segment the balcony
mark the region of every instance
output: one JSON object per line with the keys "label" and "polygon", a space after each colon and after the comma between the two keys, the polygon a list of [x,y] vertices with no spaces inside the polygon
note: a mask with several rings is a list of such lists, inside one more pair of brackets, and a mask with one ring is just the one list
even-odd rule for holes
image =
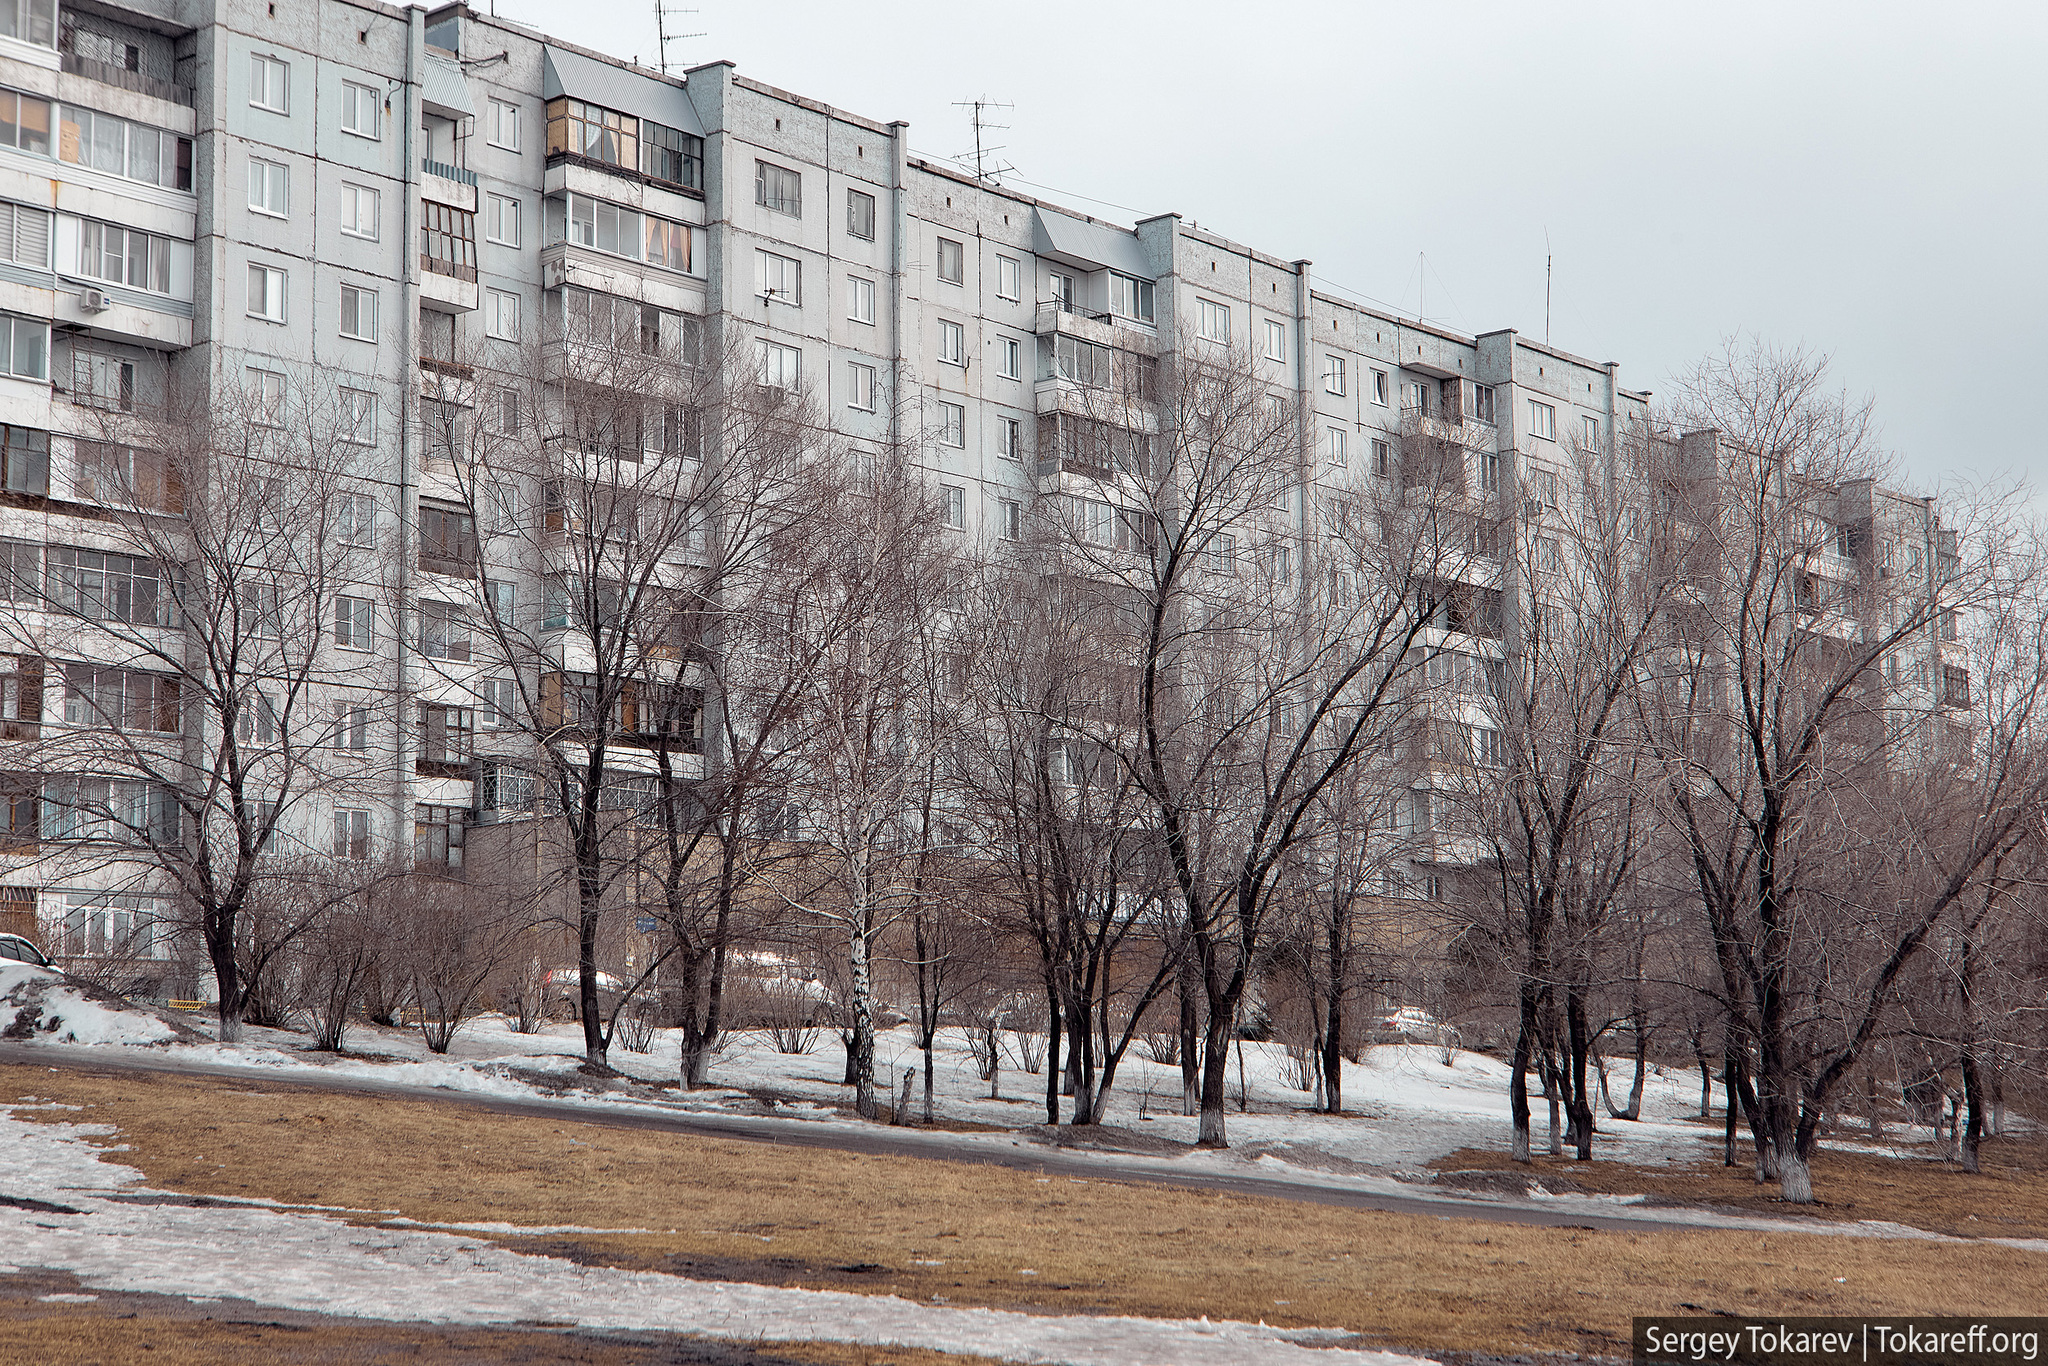
{"label": "balcony", "polygon": [[188,107],[196,107],[196,94],[194,87],[165,81],[132,70],[64,50],[60,55],[61,70],[67,73]]}
{"label": "balcony", "polygon": [[422,159],[421,195],[429,201],[468,213],[474,213],[478,206],[478,180],[475,171],[428,159]]}
{"label": "balcony", "polygon": [[1156,338],[1156,331],[1152,324],[1102,309],[1094,309],[1069,300],[1053,299],[1038,302],[1034,316],[1034,332],[1040,336],[1064,334],[1078,337],[1102,345],[1131,349],[1135,336],[1150,340]]}

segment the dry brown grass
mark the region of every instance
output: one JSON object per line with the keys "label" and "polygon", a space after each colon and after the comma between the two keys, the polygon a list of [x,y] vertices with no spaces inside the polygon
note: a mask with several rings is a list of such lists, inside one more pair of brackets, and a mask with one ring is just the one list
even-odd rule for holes
{"label": "dry brown grass", "polygon": [[616,1266],[999,1306],[1345,1326],[1380,1344],[1474,1351],[1558,1350],[1624,1354],[1631,1316],[1697,1309],[1757,1314],[2032,1313],[2048,1292],[2048,1257],[1995,1246],[1718,1231],[1622,1233],[1544,1229],[1353,1211],[1279,1200],[1035,1176],[1006,1169],[709,1140],[583,1123],[498,1116],[459,1105],[264,1090],[254,1083],[0,1067],[0,1097],[36,1095],[88,1107],[82,1112],[23,1111],[24,1117],[111,1123],[152,1185],[199,1194],[242,1195],[357,1208],[364,1223],[391,1209],[422,1221],[581,1225],[655,1232],[503,1238],[507,1246]]}
{"label": "dry brown grass", "polygon": [[[1532,1166],[1556,1188],[1561,1180],[1601,1193],[1642,1193],[1773,1216],[1795,1213],[1842,1221],[1884,1220],[1961,1237],[2048,1237],[2048,1141],[2008,1139],[1986,1140],[1980,1151],[1981,1173],[1965,1173],[1931,1144],[1896,1144],[1897,1156],[1832,1150],[1823,1141],[1812,1166],[1816,1204],[1795,1211],[1778,1197],[1776,1184],[1759,1185],[1754,1179],[1753,1146],[1738,1147],[1736,1168],[1722,1167],[1719,1157],[1690,1162],[1673,1161],[1652,1165],[1599,1158],[1582,1163],[1568,1157],[1538,1156]],[[1498,1151],[1465,1148],[1431,1164],[1439,1171],[1478,1170],[1529,1171]]]}

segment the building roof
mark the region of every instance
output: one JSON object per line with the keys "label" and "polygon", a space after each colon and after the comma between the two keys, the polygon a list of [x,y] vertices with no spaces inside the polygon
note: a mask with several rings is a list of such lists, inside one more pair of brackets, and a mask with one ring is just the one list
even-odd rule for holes
{"label": "building roof", "polygon": [[1039,204],[1034,211],[1034,253],[1085,268],[1110,268],[1139,278],[1154,279],[1154,267],[1134,233],[1070,216]]}
{"label": "building roof", "polygon": [[645,117],[701,138],[706,133],[692,102],[683,87],[579,54],[550,43],[543,48],[543,99],[566,96],[629,114]]}

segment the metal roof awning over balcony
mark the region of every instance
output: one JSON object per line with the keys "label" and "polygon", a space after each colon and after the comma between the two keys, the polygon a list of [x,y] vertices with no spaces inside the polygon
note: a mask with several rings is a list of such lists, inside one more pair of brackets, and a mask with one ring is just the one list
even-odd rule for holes
{"label": "metal roof awning over balcony", "polygon": [[544,46],[543,99],[565,96],[624,113],[643,117],[701,138],[705,136],[703,125],[688,95],[682,87],[553,46]]}
{"label": "metal roof awning over balcony", "polygon": [[1134,233],[1077,218],[1041,207],[1034,209],[1034,253],[1089,271],[1106,268],[1140,279],[1154,280],[1154,268]]}
{"label": "metal roof awning over balcony", "polygon": [[422,98],[425,104],[447,117],[472,117],[476,114],[459,61],[430,52],[426,56],[422,87]]}

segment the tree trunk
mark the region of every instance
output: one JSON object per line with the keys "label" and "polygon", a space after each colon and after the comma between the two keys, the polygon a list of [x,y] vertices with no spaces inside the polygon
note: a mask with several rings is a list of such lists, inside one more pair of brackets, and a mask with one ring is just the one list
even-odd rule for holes
{"label": "tree trunk", "polygon": [[1218,1011],[1212,1003],[1203,1033],[1202,1070],[1197,1146],[1208,1148],[1226,1148],[1225,1114],[1230,1035],[1229,1011]]}
{"label": "tree trunk", "polygon": [[[216,977],[218,1038],[221,1043],[235,1043],[241,1040],[245,997],[234,952],[233,918],[210,912],[203,921],[208,952]],[[228,927],[223,931],[222,922]]]}
{"label": "tree trunk", "polygon": [[1574,1143],[1579,1160],[1591,1160],[1594,1129],[1594,1115],[1587,1083],[1587,1055],[1591,1047],[1587,1026],[1582,990],[1575,985],[1567,991],[1567,1030],[1570,1053],[1569,1062],[1570,1101]]}
{"label": "tree trunk", "polygon": [[607,1066],[607,1043],[597,985],[596,944],[601,909],[594,894],[583,899],[579,917],[579,1001],[587,1063],[598,1066]]}
{"label": "tree trunk", "polygon": [[856,1088],[855,1105],[856,1113],[861,1119],[874,1120],[880,1115],[874,1089],[874,1054],[875,1042],[871,998],[872,986],[867,935],[856,927],[849,937],[853,1042],[849,1060]]}
{"label": "tree trunk", "polygon": [[935,1030],[926,1034],[923,1043],[923,1077],[922,1122],[927,1125],[934,1123],[934,1088],[935,1066],[934,1058]]}
{"label": "tree trunk", "polygon": [[1512,1159],[1526,1164],[1532,1161],[1530,1146],[1530,1109],[1527,1080],[1532,1053],[1535,1029],[1535,1005],[1533,993],[1525,983],[1520,993],[1520,1022],[1511,1070],[1510,1089],[1512,1131]]}
{"label": "tree trunk", "polygon": [[1048,986],[1047,994],[1048,1012],[1048,1034],[1046,1050],[1043,1060],[1046,1076],[1046,1095],[1047,1125],[1057,1126],[1060,1120],[1060,1076],[1062,1068],[1061,1049],[1061,1013],[1056,993]]}
{"label": "tree trunk", "polygon": [[1201,1032],[1192,963],[1184,963],[1178,979],[1179,1001],[1180,1062],[1183,1084],[1182,1115],[1195,1116],[1200,1110],[1200,1079],[1202,1064]]}
{"label": "tree trunk", "polygon": [[1865,1102],[1869,1135],[1873,1142],[1883,1142],[1885,1137],[1882,1118],[1879,1107],[1878,1085],[1874,1070],[1866,1070],[1864,1079],[1865,1085]]}
{"label": "tree trunk", "polygon": [[1638,1016],[1634,1054],[1634,1071],[1627,1110],[1620,1117],[1631,1122],[1639,1122],[1646,1083],[1647,1061],[1647,1035],[1646,1022]]}
{"label": "tree trunk", "polygon": [[1334,1116],[1343,1115],[1342,1076],[1343,1053],[1342,1046],[1342,989],[1333,989],[1329,994],[1326,1006],[1327,1015],[1320,1053],[1322,1086],[1325,1112]]}
{"label": "tree trunk", "polygon": [[1697,1064],[1701,1073],[1702,1096],[1699,1116],[1701,1120],[1711,1119],[1712,1107],[1713,1076],[1711,1067],[1702,1047],[1702,1036],[1695,1032],[1691,1041]]}
{"label": "tree trunk", "polygon": [[1724,1137],[1724,1167],[1732,1168],[1735,1164],[1735,1148],[1738,1117],[1738,1105],[1734,1063],[1731,1055],[1724,1059],[1723,1079],[1726,1090],[1726,1107]]}
{"label": "tree trunk", "polygon": [[[1975,925],[1969,925],[1962,936],[1959,971],[1959,991],[1963,1031],[1959,1059],[1968,1114],[1966,1132],[1960,1139],[1958,1158],[1964,1170],[1973,1173],[1980,1171],[1979,1145],[1983,1133],[1984,1101],[1978,1058],[1979,1027],[1976,994],[1976,958],[1973,947]],[[1993,893],[1987,890],[1985,897],[1986,908],[1990,905]]]}

